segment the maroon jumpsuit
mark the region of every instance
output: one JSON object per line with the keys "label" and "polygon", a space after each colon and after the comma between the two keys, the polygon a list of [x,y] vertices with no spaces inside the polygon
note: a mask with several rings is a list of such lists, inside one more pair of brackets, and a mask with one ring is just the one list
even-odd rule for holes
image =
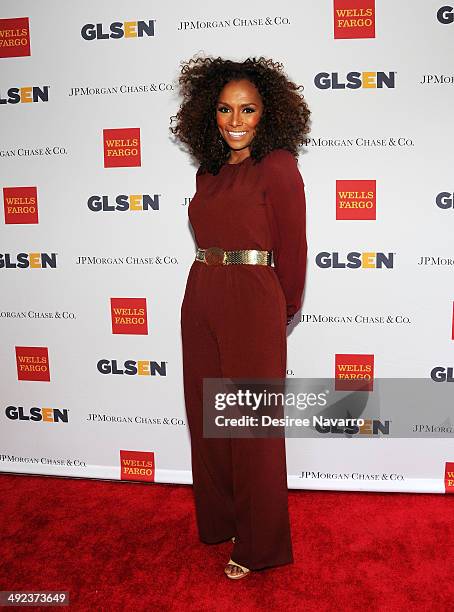
{"label": "maroon jumpsuit", "polygon": [[189,205],[188,214],[199,248],[217,246],[226,250],[253,249],[273,251],[274,266],[241,264],[235,265],[208,265],[195,259],[189,271],[181,311],[184,393],[191,443],[193,486],[199,539],[206,543],[217,543],[236,536],[231,558],[236,562],[251,569],[282,565],[293,561],[288,511],[285,438],[204,438],[203,433],[203,378],[262,378],[285,379],[287,354],[286,333],[287,317],[299,311],[305,279],[307,249],[304,183],[293,155],[285,149],[275,149],[257,163],[250,157],[237,164],[224,164],[217,175],[196,171],[196,192]]}

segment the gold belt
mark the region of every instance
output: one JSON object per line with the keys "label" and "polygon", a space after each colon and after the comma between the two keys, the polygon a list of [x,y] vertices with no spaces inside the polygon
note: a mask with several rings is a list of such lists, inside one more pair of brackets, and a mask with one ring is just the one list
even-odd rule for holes
{"label": "gold belt", "polygon": [[209,247],[211,248],[204,249],[198,248],[195,259],[208,265],[250,264],[257,265],[271,265],[272,257],[272,251],[250,250],[236,250],[226,251],[219,247]]}

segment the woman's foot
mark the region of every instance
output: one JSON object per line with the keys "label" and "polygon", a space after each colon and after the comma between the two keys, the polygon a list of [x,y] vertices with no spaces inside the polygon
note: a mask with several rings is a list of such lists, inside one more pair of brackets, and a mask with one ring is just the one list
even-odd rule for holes
{"label": "woman's foot", "polygon": [[224,571],[228,578],[233,579],[239,579],[244,577],[251,572],[249,569],[237,563],[230,559]]}

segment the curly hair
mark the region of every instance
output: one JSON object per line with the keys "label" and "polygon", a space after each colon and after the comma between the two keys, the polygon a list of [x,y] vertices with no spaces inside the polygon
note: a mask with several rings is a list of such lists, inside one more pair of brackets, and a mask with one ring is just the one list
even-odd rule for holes
{"label": "curly hair", "polygon": [[[247,79],[255,85],[262,99],[263,105],[263,113],[258,124],[256,134],[250,145],[250,156],[257,162],[273,149],[282,148],[288,150],[297,158],[299,147],[304,141],[309,129],[309,117],[311,113],[300,90],[304,89],[302,85],[297,85],[289,79],[283,70],[283,64],[264,57],[248,58],[241,63],[219,57],[199,57],[181,63],[181,73],[178,79],[179,88],[183,100],[176,115],[172,116],[170,130],[189,150],[201,166],[200,171],[216,174],[229,157],[230,149],[226,142],[220,136],[216,119],[216,105],[221,91],[226,84],[233,80]],[[175,120],[177,125],[171,126]]]}

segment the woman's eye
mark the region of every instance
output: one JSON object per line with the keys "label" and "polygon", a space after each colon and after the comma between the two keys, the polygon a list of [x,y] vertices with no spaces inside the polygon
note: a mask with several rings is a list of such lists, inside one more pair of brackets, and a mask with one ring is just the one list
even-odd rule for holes
{"label": "woman's eye", "polygon": [[[223,107],[218,107],[218,112],[225,113],[225,112],[229,112],[229,109],[226,107],[221,106]],[[243,110],[248,113],[252,113],[255,112],[255,109],[250,107],[247,107],[244,109]]]}

